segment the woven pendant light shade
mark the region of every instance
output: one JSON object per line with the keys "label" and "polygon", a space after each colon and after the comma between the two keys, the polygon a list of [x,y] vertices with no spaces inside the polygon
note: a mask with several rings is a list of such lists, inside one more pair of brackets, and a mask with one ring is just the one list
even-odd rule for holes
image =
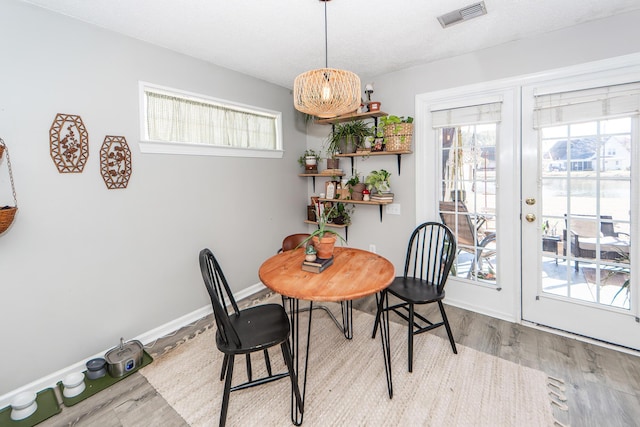
{"label": "woven pendant light shade", "polygon": [[322,68],[303,73],[296,77],[294,84],[294,104],[296,109],[304,113],[321,118],[330,118],[356,111],[361,102],[361,85],[359,77],[350,71],[328,68]]}

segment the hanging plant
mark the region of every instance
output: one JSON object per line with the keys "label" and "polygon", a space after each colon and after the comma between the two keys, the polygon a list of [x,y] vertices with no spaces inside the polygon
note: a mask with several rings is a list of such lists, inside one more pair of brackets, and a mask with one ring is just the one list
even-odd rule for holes
{"label": "hanging plant", "polygon": [[18,209],[17,200],[11,165],[8,148],[2,139],[0,137],[0,161],[5,153],[6,155],[7,164],[14,201],[14,206],[0,206],[0,234],[5,232],[10,226],[12,224]]}

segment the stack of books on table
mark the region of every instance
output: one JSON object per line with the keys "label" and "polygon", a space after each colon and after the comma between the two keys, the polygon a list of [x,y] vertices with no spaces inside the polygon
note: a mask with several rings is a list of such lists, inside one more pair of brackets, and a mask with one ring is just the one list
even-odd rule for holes
{"label": "stack of books on table", "polygon": [[321,272],[333,264],[333,257],[325,259],[318,258],[314,261],[310,262],[305,260],[302,264],[302,270],[314,273],[319,273]]}
{"label": "stack of books on table", "polygon": [[375,193],[370,196],[371,201],[393,201],[394,195],[393,193]]}

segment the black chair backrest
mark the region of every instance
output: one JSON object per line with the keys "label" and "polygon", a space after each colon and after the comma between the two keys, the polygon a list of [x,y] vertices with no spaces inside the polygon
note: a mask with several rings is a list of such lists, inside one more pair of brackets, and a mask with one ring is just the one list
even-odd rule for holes
{"label": "black chair backrest", "polygon": [[233,344],[240,347],[241,342],[229,319],[229,315],[228,306],[237,316],[239,313],[239,309],[230,289],[227,281],[218,262],[212,252],[207,247],[200,252],[199,258],[201,271],[203,279],[211,300],[212,305],[219,336],[225,344]]}
{"label": "black chair backrest", "polygon": [[454,260],[456,252],[456,243],[454,235],[446,225],[436,222],[425,222],[417,227],[413,232],[409,241],[405,262],[404,277],[413,277],[425,281],[429,284],[437,287],[438,293],[442,292]]}

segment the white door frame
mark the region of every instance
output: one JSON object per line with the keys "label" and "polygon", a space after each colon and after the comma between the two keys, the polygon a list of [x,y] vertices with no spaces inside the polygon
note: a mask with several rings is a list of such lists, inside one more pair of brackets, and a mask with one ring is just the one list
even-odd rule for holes
{"label": "white door frame", "polygon": [[[527,75],[417,95],[415,99],[415,106],[416,218],[417,223],[428,220],[439,220],[438,211],[438,195],[434,188],[439,188],[433,184],[439,182],[438,172],[440,167],[439,158],[440,153],[431,123],[430,112],[433,104],[460,103],[468,102],[472,98],[514,88],[513,117],[513,147],[499,155],[501,160],[510,159],[513,163],[513,169],[511,173],[502,172],[499,192],[512,196],[513,203],[508,211],[514,217],[505,223],[501,232],[503,241],[499,241],[504,252],[509,249],[516,255],[513,267],[514,273],[510,273],[514,284],[513,288],[504,287],[497,295],[495,290],[480,286],[468,285],[453,278],[447,286],[447,303],[491,316],[519,323],[529,323],[522,320],[522,290],[520,285],[522,277],[521,238],[521,222],[519,217],[521,212],[521,157],[528,153],[521,153],[521,88],[526,85],[541,84],[563,77],[578,85],[597,73],[602,77],[617,76],[626,73],[638,76],[640,72],[640,54],[632,54],[619,57]],[[640,238],[639,220],[633,224],[632,233]],[[636,265],[640,265],[640,251],[631,251]],[[640,295],[636,295],[633,306],[640,307]],[[635,197],[640,200],[638,185],[631,190],[635,192]],[[640,159],[634,157],[635,164],[640,168]],[[503,242],[507,235],[511,242]]]}
{"label": "white door frame", "polygon": [[[551,327],[603,341],[640,350],[640,329],[638,283],[637,272],[632,276],[630,310],[623,309],[563,298],[542,292],[540,268],[541,263],[540,226],[542,215],[540,202],[530,206],[522,203],[522,215],[533,213],[538,218],[534,223],[522,222],[522,258],[532,261],[522,263],[522,317],[523,321]],[[522,180],[522,198],[533,197],[540,200],[540,160],[538,150],[538,131],[533,128],[533,112],[534,94],[543,94],[600,87],[636,81],[640,80],[640,61],[628,66],[608,69],[600,72],[575,74],[569,73],[558,73],[556,78],[530,84],[522,87],[522,137],[523,175],[532,176],[535,180]],[[640,166],[640,150],[636,149],[632,154],[632,175],[631,180],[632,202],[632,222],[631,227],[632,247],[637,247],[639,227],[638,215]],[[632,130],[634,141],[640,141],[639,118],[634,118]],[[639,266],[640,252],[631,250],[632,265]]]}
{"label": "white door frame", "polygon": [[435,109],[444,109],[475,105],[492,102],[499,98],[502,102],[502,121],[499,127],[498,146],[496,156],[498,174],[496,184],[497,192],[506,196],[498,196],[496,211],[498,222],[496,228],[498,255],[498,266],[497,277],[500,290],[493,286],[450,276],[446,285],[447,303],[456,306],[510,321],[518,322],[520,318],[519,302],[520,298],[519,218],[519,170],[518,166],[519,150],[519,101],[519,88],[506,85],[502,82],[491,83],[420,95],[416,96],[416,142],[415,146],[416,170],[416,217],[417,223],[429,220],[440,221],[438,210],[439,195],[435,189],[440,187],[441,154],[435,132],[432,128],[431,111]]}

